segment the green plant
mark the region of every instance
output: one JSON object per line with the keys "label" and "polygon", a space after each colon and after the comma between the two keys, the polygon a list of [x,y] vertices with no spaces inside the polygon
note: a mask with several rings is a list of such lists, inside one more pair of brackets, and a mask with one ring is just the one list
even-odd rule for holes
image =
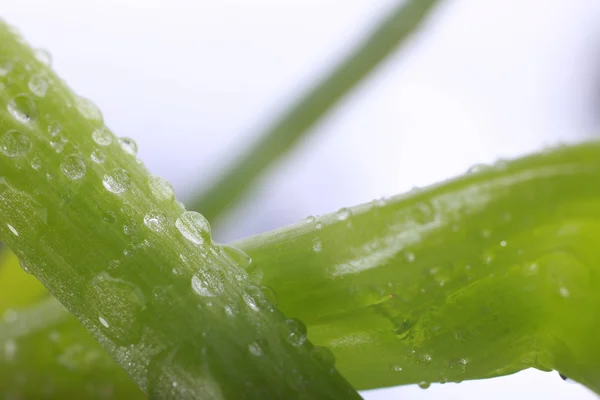
{"label": "green plant", "polygon": [[[127,138],[118,139],[104,127],[100,112],[90,102],[75,95],[4,24],[0,28],[1,69],[0,112],[0,207],[3,217],[0,234],[26,270],[34,274],[68,310],[47,294],[37,281],[19,271],[15,256],[4,253],[2,310],[9,311],[0,327],[0,342],[4,343],[1,384],[11,392],[33,396],[77,394],[84,390],[95,395],[143,396],[109,357],[114,358],[150,397],[265,398],[323,398],[358,397],[350,384],[359,389],[393,385],[483,378],[515,372],[524,368],[557,369],[599,393],[598,371],[599,349],[595,339],[600,297],[593,286],[597,254],[593,247],[599,190],[590,183],[600,174],[599,146],[594,143],[557,149],[493,167],[417,192],[344,210],[226,246],[211,243],[210,227],[202,215],[184,210],[166,181],[149,174],[136,156],[135,142]],[[340,88],[320,107],[314,107],[332,87],[325,83],[271,132],[268,143],[278,138],[273,147],[257,146],[259,158],[247,157],[198,203],[213,217],[241,196],[252,180],[389,51],[411,30],[376,31],[390,43],[374,56],[361,58],[367,65],[349,74],[343,65],[326,82]],[[393,15],[392,21],[409,17],[411,29],[434,2],[413,1]],[[51,379],[47,385],[26,385],[23,379]],[[294,130],[281,130],[288,120],[299,121]],[[357,52],[368,55],[373,42]]]}

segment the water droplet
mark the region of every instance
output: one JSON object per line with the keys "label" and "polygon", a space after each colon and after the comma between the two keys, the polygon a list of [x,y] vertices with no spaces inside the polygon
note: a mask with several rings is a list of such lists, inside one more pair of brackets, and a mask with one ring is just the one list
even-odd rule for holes
{"label": "water droplet", "polygon": [[51,66],[52,61],[52,57],[50,53],[46,50],[41,48],[34,51],[34,55],[37,60],[43,64],[47,66]]}
{"label": "water droplet", "polygon": [[395,372],[402,372],[403,368],[402,367],[398,365],[393,364],[391,365],[390,366],[390,371]]}
{"label": "water droplet", "polygon": [[500,242],[501,247],[505,247],[507,246],[507,242],[503,240],[503,241]]}
{"label": "water droplet", "polygon": [[316,220],[316,218],[314,216],[310,215],[305,218],[305,222],[309,224],[313,224]]}
{"label": "water droplet", "polygon": [[2,78],[9,74],[13,69],[13,62],[9,60],[0,60],[0,78]]}
{"label": "water droplet", "polygon": [[129,175],[125,169],[117,168],[104,175],[102,183],[105,188],[112,193],[119,194],[123,193],[129,189],[130,183],[130,179]]}
{"label": "water droplet", "polygon": [[10,361],[12,361],[15,357],[17,350],[17,346],[16,342],[12,339],[9,339],[4,342],[4,356],[5,360]]}
{"label": "water droplet", "polygon": [[66,157],[64,162],[60,164],[60,169],[66,177],[72,180],[76,180],[80,179],[85,175],[86,171],[86,167],[85,163],[79,155],[73,154]]}
{"label": "water droplet", "polygon": [[58,135],[62,130],[62,126],[60,123],[56,122],[53,122],[49,124],[47,128],[48,134],[52,137],[54,137]]}
{"label": "water droplet", "polygon": [[207,220],[199,213],[191,211],[185,211],[176,221],[176,226],[179,231],[185,238],[194,243],[202,245],[205,241],[210,244],[210,226]]}
{"label": "water droplet", "polygon": [[175,197],[173,188],[169,182],[165,179],[161,177],[157,176],[153,176],[149,178],[148,183],[150,190],[152,194],[157,200],[162,201],[172,201]]}
{"label": "water droplet", "polygon": [[106,158],[106,156],[104,152],[99,149],[95,149],[91,154],[90,157],[93,162],[100,164],[105,162]]}
{"label": "water droplet", "polygon": [[62,153],[66,144],[68,143],[68,140],[64,137],[59,135],[55,137],[51,138],[50,143],[51,147],[54,149],[56,153]]}
{"label": "water droplet", "polygon": [[432,357],[429,354],[425,354],[419,357],[419,362],[425,363],[429,363],[432,361]]}
{"label": "water droplet", "polygon": [[84,97],[77,97],[76,100],[76,105],[77,109],[82,116],[91,121],[103,122],[103,117],[101,112],[95,104],[91,100]]}
{"label": "water droplet", "polygon": [[245,252],[238,248],[228,245],[218,245],[221,249],[230,260],[237,264],[240,268],[246,269],[252,264],[252,260],[250,256],[248,256]]}
{"label": "water droplet", "polygon": [[19,234],[17,230],[10,224],[7,223],[7,226],[12,233],[16,236],[19,236]]}
{"label": "water droplet", "polygon": [[193,276],[191,282],[193,291],[201,296],[208,297],[214,297],[223,293],[224,291],[224,277],[221,271],[215,268],[207,268],[209,269],[204,269]]}
{"label": "water droplet", "polygon": [[312,241],[312,250],[316,253],[321,252],[323,247],[321,240],[317,237],[314,237]]}
{"label": "water droplet", "polygon": [[341,208],[337,213],[337,218],[342,221],[348,219],[351,215],[351,211],[347,208]]}
{"label": "water droplet", "polygon": [[242,295],[244,301],[248,307],[254,311],[259,311],[260,309],[256,298],[249,292],[247,292]]}
{"label": "water droplet", "polygon": [[265,285],[260,285],[260,289],[262,292],[264,298],[271,303],[276,306],[278,305],[278,298],[277,294],[274,289],[270,287]]}
{"label": "water droplet", "polygon": [[23,259],[19,259],[19,263],[24,272],[30,274],[33,272],[31,272],[27,262]]}
{"label": "water droplet", "polygon": [[286,340],[287,342],[296,347],[301,346],[305,344],[307,340],[306,336],[307,332],[306,326],[300,320],[294,319],[286,319],[285,323],[287,331]]}
{"label": "water droplet", "polygon": [[37,117],[37,109],[34,101],[29,95],[25,94],[18,94],[11,99],[7,105],[7,109],[14,119],[21,123],[26,124],[34,121]]}
{"label": "water droplet", "polygon": [[22,132],[17,130],[9,130],[3,134],[0,138],[0,151],[5,155],[11,157],[21,156],[26,154],[30,151],[31,144],[30,140],[28,136]]}
{"label": "water droplet", "polygon": [[33,169],[36,170],[40,170],[42,165],[42,162],[40,158],[38,157],[33,157],[31,160],[30,164]]}
{"label": "water droplet", "polygon": [[477,173],[490,169],[490,166],[489,166],[485,164],[475,164],[468,168],[467,173],[470,174]]}
{"label": "water droplet", "polygon": [[38,74],[31,77],[28,83],[28,87],[33,94],[39,97],[43,97],[46,95],[49,85],[49,84],[45,77],[39,74]]}
{"label": "water droplet", "polygon": [[102,317],[100,315],[99,319],[100,323],[106,328],[109,328],[110,326],[106,320]]}
{"label": "water droplet", "polygon": [[559,290],[560,295],[564,298],[568,298],[570,295],[570,294],[569,290],[565,287],[561,287]]}
{"label": "water droplet", "polygon": [[263,355],[264,353],[262,348],[258,342],[254,342],[250,344],[249,343],[248,348],[249,352],[253,355],[259,357]]}
{"label": "water droplet", "polygon": [[235,317],[238,313],[238,309],[236,304],[230,304],[232,305],[228,305],[224,306],[224,310],[226,315],[230,317]]}
{"label": "water droplet", "polygon": [[148,228],[154,232],[160,232],[164,229],[164,225],[166,222],[166,216],[163,214],[154,212],[150,212],[144,216],[144,223]]}
{"label": "water droplet", "polygon": [[137,154],[137,145],[135,141],[131,138],[127,137],[121,137],[123,138],[119,138],[119,142],[122,149],[127,153],[134,156]]}
{"label": "water droplet", "polygon": [[404,257],[407,262],[410,263],[414,262],[416,258],[415,254],[411,252],[408,251],[404,253]]}
{"label": "water droplet", "polygon": [[113,137],[112,133],[107,129],[105,127],[101,127],[93,131],[92,136],[93,139],[98,145],[103,146],[108,146],[112,143]]}
{"label": "water droplet", "polygon": [[431,383],[423,381],[422,381],[417,385],[422,389],[428,389],[431,385]]}

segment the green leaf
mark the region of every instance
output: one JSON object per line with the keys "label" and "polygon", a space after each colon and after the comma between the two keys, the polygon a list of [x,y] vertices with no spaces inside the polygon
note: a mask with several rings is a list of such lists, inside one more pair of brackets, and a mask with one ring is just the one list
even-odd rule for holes
{"label": "green leaf", "polygon": [[[0,93],[0,213],[4,217],[0,229],[0,238],[47,288],[85,327],[151,398],[194,397],[215,398],[360,398],[356,392],[309,341],[296,342],[299,322],[290,321],[272,305],[265,293],[251,281],[239,262],[232,260],[224,249],[211,242],[209,225],[199,213],[187,212],[175,199],[168,183],[151,175],[137,158],[135,142],[128,138],[117,138],[104,126],[101,113],[90,101],[74,94],[49,69],[40,55],[32,52],[12,30],[0,22],[0,50],[3,65]],[[25,363],[32,354],[23,353],[23,358],[16,361]]]}
{"label": "green leaf", "polygon": [[218,178],[215,183],[190,203],[189,208],[200,212],[210,221],[214,221],[224,212],[230,208],[247,192],[266,169],[275,162],[286,155],[334,106],[400,45],[408,39],[438,2],[438,0],[409,0],[400,2],[352,52],[342,60],[325,76],[321,79],[281,116],[268,127],[255,143],[226,170]]}

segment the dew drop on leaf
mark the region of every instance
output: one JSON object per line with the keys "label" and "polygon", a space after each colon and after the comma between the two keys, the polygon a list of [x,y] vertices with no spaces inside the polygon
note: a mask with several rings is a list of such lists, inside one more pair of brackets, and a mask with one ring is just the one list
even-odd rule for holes
{"label": "dew drop on leaf", "polygon": [[0,151],[5,155],[11,157],[15,157],[24,155],[28,153],[31,147],[31,143],[29,137],[24,133],[20,131],[16,130],[9,130],[3,134],[0,138]]}
{"label": "dew drop on leaf", "polygon": [[166,218],[164,214],[153,212],[144,215],[144,223],[148,228],[154,232],[160,232],[164,229],[164,225],[166,221]]}
{"label": "dew drop on leaf", "polygon": [[106,156],[104,152],[103,151],[99,149],[96,149],[91,153],[90,157],[92,161],[98,164],[104,163],[105,159],[106,161]]}
{"label": "dew drop on leaf", "polygon": [[54,137],[58,135],[62,130],[62,126],[60,123],[56,122],[52,122],[48,125],[47,130],[48,134],[52,137]]}
{"label": "dew drop on leaf", "polygon": [[431,383],[429,382],[422,381],[417,385],[422,389],[428,389],[431,385]]}
{"label": "dew drop on leaf", "polygon": [[253,342],[248,345],[248,349],[249,351],[253,356],[260,357],[264,354],[264,352],[262,348],[258,342]]}
{"label": "dew drop on leaf", "polygon": [[39,97],[43,97],[46,95],[49,85],[48,81],[46,79],[43,75],[38,74],[32,76],[28,82],[28,86],[30,90],[35,96]]}
{"label": "dew drop on leaf", "polygon": [[76,97],[76,107],[80,114],[86,119],[91,121],[102,122],[103,118],[102,114],[98,108],[91,100],[84,97]]}
{"label": "dew drop on leaf", "polygon": [[149,178],[148,183],[150,190],[152,194],[157,200],[162,201],[172,201],[175,197],[173,188],[169,182],[165,179],[161,177],[157,176],[153,176]]}
{"label": "dew drop on leaf", "polygon": [[285,324],[287,331],[285,337],[287,342],[296,347],[302,346],[307,340],[306,336],[307,332],[306,326],[300,320],[294,319],[286,319]]}
{"label": "dew drop on leaf", "polygon": [[62,173],[68,178],[72,180],[76,180],[80,179],[85,175],[86,171],[86,167],[85,163],[79,155],[73,154],[66,157],[64,162],[60,166]]}
{"label": "dew drop on leaf", "polygon": [[224,252],[227,257],[241,268],[246,269],[252,264],[252,258],[240,249],[233,246],[227,245],[219,245],[219,248]]}
{"label": "dew drop on leaf", "polygon": [[129,175],[125,169],[117,168],[104,175],[102,183],[105,188],[112,193],[119,194],[123,193],[129,189],[130,183],[130,179]]}
{"label": "dew drop on leaf", "polygon": [[104,127],[100,127],[92,132],[92,137],[95,143],[96,143],[101,146],[109,146],[112,142],[113,136],[111,132],[109,131]]}
{"label": "dew drop on leaf", "polygon": [[51,66],[52,62],[52,57],[50,53],[45,49],[39,48],[34,51],[34,55],[37,60],[43,64],[47,66]]}
{"label": "dew drop on leaf", "polygon": [[10,224],[7,223],[7,226],[12,233],[16,236],[19,236],[19,234],[17,230]]}
{"label": "dew drop on leaf", "polygon": [[185,238],[193,243],[203,245],[205,242],[210,243],[210,226],[207,220],[199,213],[191,211],[185,211],[176,221],[176,226],[179,231]]}
{"label": "dew drop on leaf", "polygon": [[8,104],[7,108],[11,116],[16,120],[21,123],[26,124],[30,123],[36,120],[37,116],[37,109],[34,101],[29,95],[25,94],[18,94],[11,99]]}
{"label": "dew drop on leaf", "polygon": [[138,150],[137,145],[137,143],[132,139],[128,137],[121,137],[123,138],[119,138],[119,143],[122,149],[127,153],[134,156],[136,155]]}
{"label": "dew drop on leaf", "polygon": [[339,221],[347,220],[351,215],[351,211],[347,208],[341,208],[337,213],[336,215]]}

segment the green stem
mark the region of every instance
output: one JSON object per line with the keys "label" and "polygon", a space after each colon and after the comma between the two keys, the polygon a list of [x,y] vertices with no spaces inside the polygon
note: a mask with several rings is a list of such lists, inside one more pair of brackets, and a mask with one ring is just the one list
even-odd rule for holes
{"label": "green stem", "polygon": [[306,321],[311,341],[331,348],[337,359],[337,367],[356,388],[363,389],[410,383],[460,381],[509,374],[531,366],[544,370],[556,369],[600,394],[600,343],[596,338],[600,319],[600,292],[598,284],[600,253],[597,243],[600,223],[600,143],[560,148],[513,161],[423,190],[309,220],[235,243],[253,258],[254,269],[260,270],[265,284],[277,290],[280,310]]}
{"label": "green stem", "polygon": [[25,44],[5,24],[0,24],[0,52],[4,68],[0,77],[0,213],[3,217],[0,232],[2,240],[49,290],[85,327],[151,398],[196,397],[215,398],[359,398],[356,392],[310,342],[295,340],[302,332],[301,323],[289,320],[272,305],[265,293],[250,281],[242,266],[211,241],[209,223],[199,214],[185,211],[166,181],[151,176],[135,155],[136,145],[130,138],[117,139],[104,125],[101,114],[92,103],[73,94]]}
{"label": "green stem", "polygon": [[270,126],[249,149],[221,174],[215,183],[189,204],[190,209],[200,211],[209,221],[214,221],[244,195],[254,184],[263,171],[275,161],[282,157],[324,116],[354,87],[411,35],[439,0],[403,0],[384,20],[379,23],[374,31],[355,49]]}

